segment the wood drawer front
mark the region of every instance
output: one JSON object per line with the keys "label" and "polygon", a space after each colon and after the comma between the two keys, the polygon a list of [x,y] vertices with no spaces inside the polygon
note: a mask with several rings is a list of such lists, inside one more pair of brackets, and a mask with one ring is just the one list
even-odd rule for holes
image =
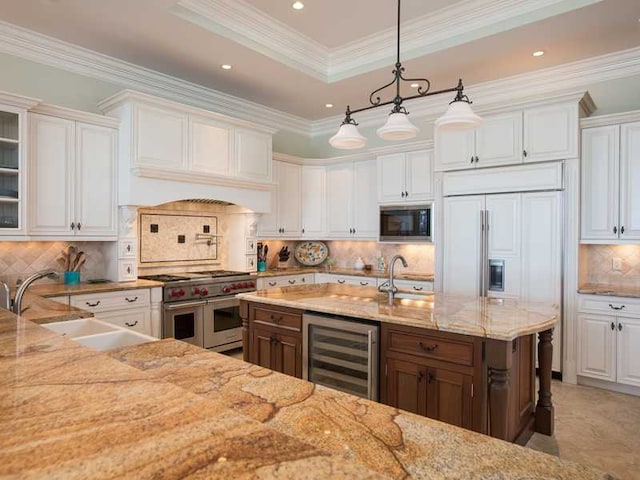
{"label": "wood drawer front", "polygon": [[471,366],[473,365],[473,343],[461,342],[432,336],[411,334],[393,330],[388,330],[388,350],[404,353],[413,354],[454,363]]}
{"label": "wood drawer front", "polygon": [[260,307],[261,308],[254,308],[252,319],[255,323],[297,331],[301,331],[302,321],[302,315],[300,314],[286,312],[275,309],[272,309]]}
{"label": "wood drawer front", "polygon": [[587,295],[579,294],[578,310],[583,313],[597,313],[609,315],[631,317],[635,317],[640,318],[640,299],[620,297],[613,297],[597,295]]}
{"label": "wood drawer front", "polygon": [[135,308],[150,305],[150,289],[138,289],[134,290],[128,290],[112,292],[108,292],[71,296],[70,304],[75,307],[94,312],[107,310]]}

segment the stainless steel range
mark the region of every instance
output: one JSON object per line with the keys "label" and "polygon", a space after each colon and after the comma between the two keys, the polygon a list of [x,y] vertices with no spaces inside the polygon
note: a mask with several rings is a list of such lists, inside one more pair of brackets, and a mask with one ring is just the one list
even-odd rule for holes
{"label": "stainless steel range", "polygon": [[256,291],[256,276],[245,272],[223,271],[204,271],[172,275],[164,275],[144,276],[140,278],[164,282],[163,295],[164,302],[163,323],[163,338],[175,338],[205,348],[219,352],[242,347],[242,322],[239,312],[239,301],[234,297],[238,293]]}

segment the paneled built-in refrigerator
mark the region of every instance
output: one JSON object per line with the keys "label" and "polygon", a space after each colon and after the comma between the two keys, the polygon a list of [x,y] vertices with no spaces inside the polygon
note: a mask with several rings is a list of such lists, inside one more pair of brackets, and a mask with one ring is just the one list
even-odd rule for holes
{"label": "paneled built-in refrigerator", "polygon": [[[443,289],[445,293],[519,299],[525,302],[539,302],[552,303],[561,306],[562,302],[562,192],[558,191],[533,192],[444,197],[443,264]],[[559,323],[554,330],[553,371],[561,371],[561,327]]]}

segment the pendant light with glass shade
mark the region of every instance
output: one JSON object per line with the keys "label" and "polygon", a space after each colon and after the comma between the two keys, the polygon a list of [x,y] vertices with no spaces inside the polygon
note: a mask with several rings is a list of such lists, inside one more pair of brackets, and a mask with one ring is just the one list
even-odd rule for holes
{"label": "pendant light with glass shade", "polygon": [[[400,62],[400,22],[401,0],[397,2],[397,52],[395,67],[393,71],[394,79],[389,83],[372,92],[369,97],[370,105],[353,111],[347,106],[344,119],[338,131],[329,141],[332,146],[339,149],[357,149],[365,146],[366,139],[357,129],[358,123],[350,116],[355,113],[393,104],[393,107],[385,125],[377,129],[377,135],[384,140],[396,141],[407,140],[415,137],[419,130],[409,119],[407,109],[403,105],[403,101],[445,93],[456,92],[456,96],[444,114],[435,121],[436,128],[443,129],[462,129],[473,128],[481,124],[481,118],[472,111],[469,98],[465,94],[461,78],[456,87],[430,92],[430,81],[426,79],[404,78],[405,69]],[[401,82],[410,82],[418,85],[417,94],[404,98],[400,95]],[[395,84],[395,97],[391,100],[383,102],[378,94]]]}

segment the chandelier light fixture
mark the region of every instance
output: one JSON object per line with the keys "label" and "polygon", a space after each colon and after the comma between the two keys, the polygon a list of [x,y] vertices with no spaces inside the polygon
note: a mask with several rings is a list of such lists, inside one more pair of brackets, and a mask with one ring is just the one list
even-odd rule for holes
{"label": "chandelier light fixture", "polygon": [[[377,130],[377,135],[385,140],[397,141],[410,139],[415,137],[419,130],[408,118],[408,112],[403,105],[403,101],[445,93],[457,92],[455,97],[444,114],[435,121],[435,126],[440,129],[460,129],[473,128],[481,124],[481,118],[472,111],[469,98],[465,95],[461,78],[456,87],[435,91],[430,91],[430,80],[404,77],[405,70],[400,61],[400,25],[401,0],[397,1],[397,54],[395,67],[393,71],[394,79],[387,84],[373,91],[368,98],[371,105],[353,110],[347,105],[344,119],[338,131],[329,141],[332,146],[339,149],[355,149],[363,147],[366,143],[366,138],[360,134],[357,128],[358,124],[351,116],[356,113],[393,104],[393,107],[385,125]],[[417,89],[417,94],[403,98],[400,93],[402,82],[410,82],[412,87]],[[395,97],[391,100],[383,102],[378,94],[388,88],[395,85]]]}

